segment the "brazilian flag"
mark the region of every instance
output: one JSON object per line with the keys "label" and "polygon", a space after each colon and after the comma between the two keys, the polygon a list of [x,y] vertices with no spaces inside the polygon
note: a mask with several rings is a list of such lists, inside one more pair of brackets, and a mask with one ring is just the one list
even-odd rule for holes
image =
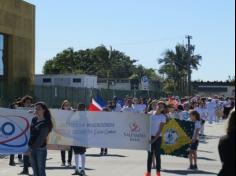
{"label": "brazilian flag", "polygon": [[191,141],[194,131],[194,123],[189,121],[183,121],[176,119],[172,119],[167,122],[163,129],[162,144],[161,149],[162,147],[162,154],[165,155],[170,155],[180,157],[188,157],[188,151],[189,145]]}

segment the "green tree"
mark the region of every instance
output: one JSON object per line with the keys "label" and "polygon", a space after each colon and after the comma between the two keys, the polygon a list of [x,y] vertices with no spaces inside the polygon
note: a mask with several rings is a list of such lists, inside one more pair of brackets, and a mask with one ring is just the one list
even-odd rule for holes
{"label": "green tree", "polygon": [[[168,85],[163,87],[167,87],[169,93],[172,89],[174,91],[171,93],[183,95],[186,93],[187,79],[187,74],[188,68],[187,70],[188,62],[188,52],[187,48],[183,45],[179,44],[177,44],[175,48],[175,51],[169,49],[164,52],[163,54],[163,58],[159,59],[158,61],[161,66],[159,70],[159,73],[164,74],[167,76],[167,80],[171,80],[173,81],[168,81],[165,83]],[[191,57],[190,66],[191,64],[191,69],[197,70],[200,64],[200,62],[202,58],[200,55],[196,55],[192,54]]]}
{"label": "green tree", "polygon": [[43,74],[68,74],[72,73],[77,74],[83,74],[96,75],[101,78],[128,78],[135,74],[139,75],[139,79],[145,75],[152,79],[158,79],[158,76],[153,69],[147,69],[140,65],[136,67],[135,62],[136,64],[137,60],[131,58],[124,53],[117,50],[109,50],[103,45],[97,47],[92,49],[88,49],[84,50],[74,51],[73,48],[69,48],[59,53],[54,57],[46,62],[43,68]]}

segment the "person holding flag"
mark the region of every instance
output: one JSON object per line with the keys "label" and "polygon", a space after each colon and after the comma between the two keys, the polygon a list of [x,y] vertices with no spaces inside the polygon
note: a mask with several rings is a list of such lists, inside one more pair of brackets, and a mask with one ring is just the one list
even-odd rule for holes
{"label": "person holding flag", "polygon": [[147,171],[145,174],[145,176],[151,176],[152,162],[153,154],[155,151],[156,159],[156,176],[161,176],[161,150],[162,134],[162,130],[167,120],[165,114],[164,116],[165,104],[164,102],[158,102],[158,105],[155,114],[151,115],[151,138],[150,142],[151,146],[151,151],[148,152],[147,167]]}
{"label": "person holding flag", "polygon": [[101,112],[103,111],[103,107],[104,109],[107,105],[106,101],[104,101],[102,97],[98,96],[97,97],[92,99],[92,102],[89,106],[88,111],[93,112]]}

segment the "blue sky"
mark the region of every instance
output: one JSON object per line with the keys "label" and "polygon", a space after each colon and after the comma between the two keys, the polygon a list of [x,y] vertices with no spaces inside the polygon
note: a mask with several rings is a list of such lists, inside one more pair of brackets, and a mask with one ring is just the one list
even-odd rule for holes
{"label": "blue sky", "polygon": [[210,80],[226,80],[230,74],[235,76],[235,1],[233,0],[68,0],[49,0],[45,1],[35,0],[25,0],[36,5],[36,74],[42,73],[42,68],[46,60],[51,58],[64,49],[72,47],[76,50],[90,48],[103,44],[108,47],[110,44],[114,48],[124,52],[133,58],[139,60],[138,64],[144,65],[145,67],[157,69],[160,67],[157,63],[156,59],[162,57],[162,53],[167,49],[173,49],[177,43],[186,43],[185,35],[189,34],[193,36],[192,42],[196,47],[195,53],[202,55],[203,59],[199,70],[193,72],[193,79]]}

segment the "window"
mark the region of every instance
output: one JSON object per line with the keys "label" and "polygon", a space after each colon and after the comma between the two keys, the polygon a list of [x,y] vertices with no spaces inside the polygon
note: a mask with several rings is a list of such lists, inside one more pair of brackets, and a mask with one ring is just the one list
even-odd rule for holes
{"label": "window", "polygon": [[51,78],[43,78],[43,83],[51,83]]}
{"label": "window", "polygon": [[97,83],[107,83],[107,80],[105,79],[98,79]]}
{"label": "window", "polygon": [[81,83],[81,78],[73,78],[73,83]]}

